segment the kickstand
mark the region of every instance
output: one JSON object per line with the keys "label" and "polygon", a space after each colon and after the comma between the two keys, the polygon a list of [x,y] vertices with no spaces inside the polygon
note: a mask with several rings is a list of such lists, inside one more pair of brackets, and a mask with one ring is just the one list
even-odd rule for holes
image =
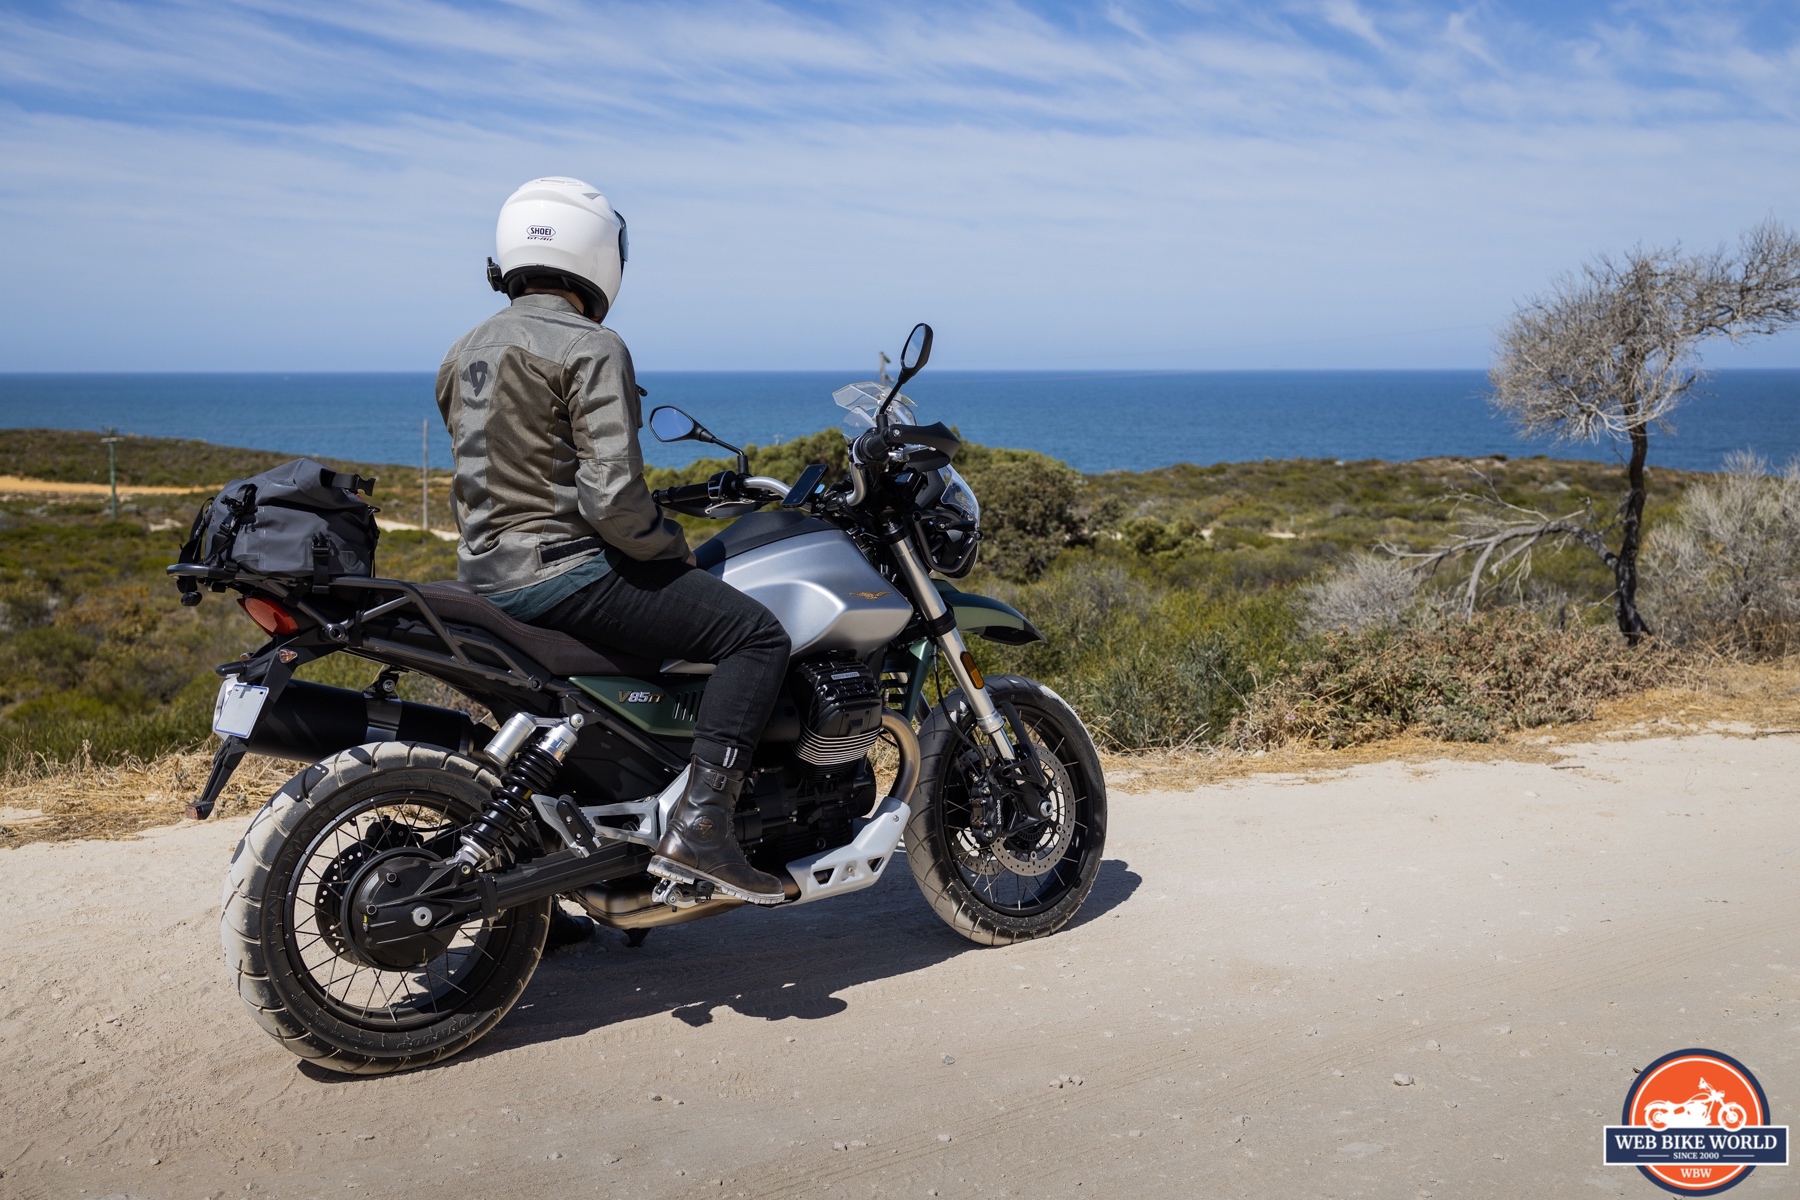
{"label": "kickstand", "polygon": [[629,948],[638,948],[642,946],[650,931],[648,928],[639,928],[625,931],[625,945]]}

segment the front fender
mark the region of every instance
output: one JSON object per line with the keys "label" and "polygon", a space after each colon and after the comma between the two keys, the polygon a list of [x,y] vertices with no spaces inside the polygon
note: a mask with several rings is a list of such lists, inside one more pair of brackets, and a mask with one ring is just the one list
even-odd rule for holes
{"label": "front fender", "polygon": [[1047,640],[1040,630],[1017,610],[1001,601],[982,595],[960,591],[945,580],[933,579],[934,583],[948,607],[953,611],[958,629],[966,634],[975,634],[994,642],[1006,645],[1024,645]]}

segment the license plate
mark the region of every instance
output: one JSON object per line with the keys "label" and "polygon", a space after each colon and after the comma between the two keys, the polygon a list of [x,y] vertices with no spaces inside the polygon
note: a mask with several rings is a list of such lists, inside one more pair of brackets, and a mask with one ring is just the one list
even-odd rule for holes
{"label": "license plate", "polygon": [[232,676],[223,681],[216,698],[212,729],[221,736],[248,738],[253,730],[269,692],[267,687],[248,684]]}

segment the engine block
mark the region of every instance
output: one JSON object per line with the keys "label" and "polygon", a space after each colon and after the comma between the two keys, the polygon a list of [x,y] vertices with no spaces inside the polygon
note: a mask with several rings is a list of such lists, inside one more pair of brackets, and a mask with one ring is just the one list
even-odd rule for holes
{"label": "engine block", "polygon": [[878,679],[865,665],[847,656],[833,656],[800,663],[794,669],[797,696],[801,709],[802,734],[795,748],[795,756],[813,768],[832,769],[863,759],[880,735],[883,698]]}

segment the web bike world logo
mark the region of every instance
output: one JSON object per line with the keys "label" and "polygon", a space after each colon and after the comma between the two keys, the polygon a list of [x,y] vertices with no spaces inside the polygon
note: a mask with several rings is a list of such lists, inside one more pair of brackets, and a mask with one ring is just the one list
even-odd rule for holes
{"label": "web bike world logo", "polygon": [[1711,1050],[1693,1049],[1669,1053],[1640,1072],[1626,1098],[1621,1125],[1606,1127],[1604,1161],[1607,1165],[1636,1165],[1649,1180],[1668,1192],[1702,1197],[1725,1191],[1746,1179],[1757,1165],[1787,1165],[1787,1126],[1771,1125],[1766,1097],[1756,1078],[1736,1060]]}

